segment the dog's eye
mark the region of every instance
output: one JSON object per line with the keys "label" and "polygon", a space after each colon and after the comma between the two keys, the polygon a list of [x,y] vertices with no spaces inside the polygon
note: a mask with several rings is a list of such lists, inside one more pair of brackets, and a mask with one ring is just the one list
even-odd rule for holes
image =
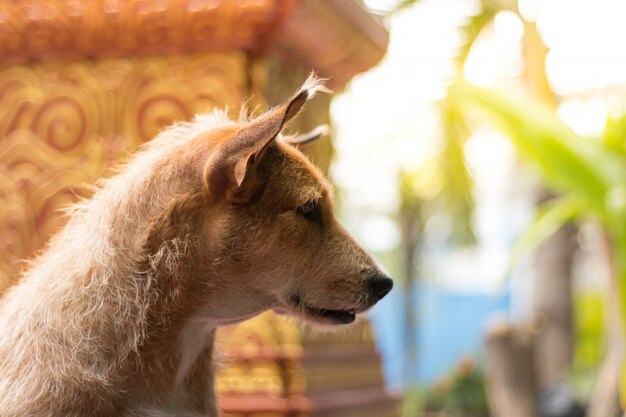
{"label": "dog's eye", "polygon": [[318,222],[321,217],[321,209],[320,205],[318,201],[312,200],[299,207],[297,210],[300,215],[309,221],[313,221]]}

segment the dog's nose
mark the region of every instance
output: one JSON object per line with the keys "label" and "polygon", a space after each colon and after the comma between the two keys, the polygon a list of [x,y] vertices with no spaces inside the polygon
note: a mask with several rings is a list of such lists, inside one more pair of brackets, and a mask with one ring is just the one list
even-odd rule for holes
{"label": "dog's nose", "polygon": [[381,300],[383,298],[390,292],[393,287],[393,281],[389,278],[383,275],[373,277],[370,282],[370,287],[373,294],[377,301]]}

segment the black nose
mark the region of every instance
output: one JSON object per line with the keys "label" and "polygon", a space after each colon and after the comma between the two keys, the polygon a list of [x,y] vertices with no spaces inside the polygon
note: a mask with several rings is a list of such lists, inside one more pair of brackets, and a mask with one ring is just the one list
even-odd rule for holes
{"label": "black nose", "polygon": [[393,287],[393,281],[389,278],[383,275],[371,278],[370,284],[371,290],[373,294],[377,301],[381,300],[383,298],[390,292]]}

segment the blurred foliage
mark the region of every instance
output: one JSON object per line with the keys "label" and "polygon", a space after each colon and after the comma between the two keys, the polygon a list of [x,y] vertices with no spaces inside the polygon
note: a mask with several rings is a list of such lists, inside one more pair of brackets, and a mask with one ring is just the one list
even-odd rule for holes
{"label": "blurred foliage", "polygon": [[462,116],[446,100],[443,105],[442,114],[444,130],[443,145],[437,161],[443,176],[446,180],[443,189],[447,191],[441,193],[436,209],[447,214],[453,219],[450,236],[450,240],[456,243],[465,244],[474,243],[475,238],[472,226],[472,218],[474,207],[474,201],[472,192],[473,184],[465,162],[464,145],[469,136],[469,131]]}
{"label": "blurred foliage", "polygon": [[606,339],[606,329],[605,317],[606,305],[603,293],[596,291],[584,291],[574,295],[573,299],[575,323],[575,338],[573,366],[567,377],[567,383],[581,401],[586,401],[592,392],[598,376],[597,371],[605,353]]}
{"label": "blurred foliage", "polygon": [[602,137],[596,138],[581,137],[574,132],[549,109],[539,103],[516,100],[499,93],[460,82],[450,88],[448,97],[460,111],[469,116],[475,114],[485,117],[503,131],[521,156],[535,167],[547,185],[560,195],[560,202],[541,208],[535,221],[530,227],[523,238],[525,246],[532,247],[573,217],[579,219],[591,219],[602,224],[611,243],[615,274],[619,283],[622,313],[622,322],[626,323],[626,158],[623,142],[624,117],[609,119],[605,133]]}
{"label": "blurred foliage", "polygon": [[471,50],[478,37],[482,31],[493,19],[498,12],[503,10],[502,6],[492,2],[484,1],[480,3],[479,12],[474,15],[470,15],[460,28],[463,41],[457,53],[455,61],[459,73],[461,73]]}
{"label": "blurred foliage", "polygon": [[473,201],[471,193],[471,181],[466,171],[452,168],[453,161],[463,157],[462,149],[456,149],[447,146],[439,157],[428,162],[417,170],[400,172],[401,194],[401,212],[411,211],[415,222],[412,228],[414,233],[423,234],[425,225],[432,216],[437,215],[440,219],[445,218],[448,228],[445,238],[448,243],[466,245],[473,243],[475,239],[469,214],[473,209]]}
{"label": "blurred foliage", "polygon": [[392,12],[394,13],[402,10],[403,9],[410,7],[419,2],[421,0],[400,0],[395,8]]}
{"label": "blurred foliage", "polygon": [[[498,10],[515,10],[517,7],[517,0],[481,0],[481,6],[483,7],[492,8]],[[397,12],[401,10],[412,6],[422,1],[423,0],[399,0],[396,6],[392,12]]]}
{"label": "blurred foliage", "polygon": [[[401,173],[403,209],[414,207],[418,215],[421,231],[431,215],[443,216],[449,225],[448,243],[472,244],[474,237],[471,225],[473,212],[472,182],[465,163],[463,147],[470,134],[466,121],[477,120],[469,117],[477,114],[496,124],[508,137],[522,158],[534,165],[547,186],[560,197],[545,203],[536,211],[536,219],[519,240],[511,255],[511,266],[524,254],[571,221],[591,219],[603,225],[612,242],[616,270],[619,277],[622,301],[626,299],[626,114],[608,118],[604,134],[596,139],[579,136],[555,115],[556,99],[550,88],[545,72],[545,59],[547,51],[534,23],[524,21],[523,51],[525,64],[524,79],[528,90],[537,101],[523,102],[492,91],[472,86],[460,80],[451,86],[446,97],[440,104],[443,133],[440,152],[416,171]],[[597,294],[580,295],[575,301],[577,314],[577,345],[574,374],[581,376],[591,371],[603,354],[602,301]],[[508,10],[519,15],[516,0],[482,0],[480,10],[466,19],[459,28],[463,40],[454,58],[458,79],[462,80],[463,67],[475,42],[485,27],[490,24],[499,11]],[[413,5],[417,0],[400,1],[398,9]],[[626,308],[622,302],[623,316],[626,324]],[[434,402],[439,397],[431,392],[430,397]]]}
{"label": "blurred foliage", "polygon": [[442,147],[438,154],[413,171],[407,171],[400,173],[401,194],[401,210],[414,210],[416,220],[420,222],[415,231],[421,232],[425,224],[431,216],[435,215],[446,218],[450,226],[447,241],[454,244],[468,245],[476,242],[472,226],[472,215],[474,207],[474,202],[472,192],[472,181],[466,167],[463,146],[469,134],[463,120],[458,113],[446,105],[442,103],[442,113],[444,134]]}
{"label": "blurred foliage", "polygon": [[507,267],[505,271],[505,277],[511,273],[513,268],[522,258],[529,251],[558,231],[565,224],[576,219],[583,208],[578,198],[566,196],[554,200],[550,199],[536,208],[535,218],[532,224],[524,230],[515,243],[511,251]]}
{"label": "blurred foliage", "polygon": [[427,412],[438,413],[452,417],[489,417],[484,374],[471,359],[466,358],[459,362],[451,373],[427,388],[415,389],[407,393],[403,413],[403,417],[417,417]]}
{"label": "blurred foliage", "polygon": [[604,336],[605,322],[604,313],[606,308],[602,294],[597,292],[588,291],[579,293],[574,296],[575,327],[576,339],[574,362],[574,372],[580,371],[593,370],[602,358],[604,351]]}
{"label": "blurred foliage", "polygon": [[[472,227],[472,220],[474,208],[474,201],[472,192],[473,184],[465,163],[464,146],[469,134],[464,118],[448,100],[443,100],[439,103],[442,129],[441,149],[432,159],[414,171],[401,173],[401,195],[403,208],[416,207],[421,211],[421,221],[425,222],[434,214],[445,217],[450,227],[447,241],[453,244],[468,245],[475,242],[475,236]],[[484,27],[491,22],[499,9],[497,5],[485,2],[477,13],[468,17],[459,29],[463,41],[454,58],[456,70],[460,76],[472,46]],[[415,0],[401,2],[399,9],[413,5]]]}
{"label": "blurred foliage", "polygon": [[626,154],[626,114],[623,114],[617,117],[609,116],[606,123],[604,133],[602,137],[603,144],[609,149],[615,152]]}
{"label": "blurred foliage", "polygon": [[626,166],[623,156],[605,146],[604,141],[581,137],[572,130],[549,109],[539,103],[514,100],[503,94],[460,82],[450,88],[449,96],[466,115],[477,109],[504,132],[515,147],[519,154],[537,168],[545,182],[562,195],[575,196],[583,200],[585,204],[599,214],[612,208],[606,205],[605,197],[616,188],[626,184]]}

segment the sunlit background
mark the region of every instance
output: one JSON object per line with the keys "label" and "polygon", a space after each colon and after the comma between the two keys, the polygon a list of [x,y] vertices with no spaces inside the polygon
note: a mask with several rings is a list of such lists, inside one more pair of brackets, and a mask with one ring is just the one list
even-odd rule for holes
{"label": "sunlit background", "polygon": [[[483,363],[485,329],[498,313],[517,324],[532,319],[534,261],[532,249],[512,263],[511,249],[534,218],[543,180],[518,156],[510,140],[492,124],[471,122],[467,135],[460,143],[458,165],[470,174],[466,182],[449,178],[445,159],[450,157],[450,129],[444,106],[448,87],[462,77],[471,84],[502,92],[510,99],[548,100],[559,118],[581,137],[601,137],[609,116],[619,117],[624,112],[626,76],[626,3],[619,1],[520,0],[518,11],[505,2],[469,0],[424,0],[420,1],[366,0],[367,7],[384,16],[391,35],[387,55],[375,69],[354,78],[345,92],[333,100],[331,110],[337,151],[331,173],[340,190],[342,219],[353,233],[398,277],[398,290],[378,306],[372,316],[385,361],[385,376],[391,386],[427,385],[443,381],[467,358]],[[603,328],[580,330],[590,298],[601,296],[607,283],[606,267],[599,253],[597,226],[580,223],[573,275],[578,337],[586,330],[601,335]],[[420,208],[413,221],[421,233],[414,249],[414,269],[404,277],[401,267],[407,255],[403,234],[402,208],[409,203],[399,184],[407,176],[415,179],[413,195]],[[589,398],[596,373],[577,379],[589,363],[597,360],[582,341],[574,356],[572,379],[580,396]],[[467,215],[473,236],[455,235],[455,224]],[[547,48],[543,77],[548,82],[541,86],[541,55],[535,63],[541,47]],[[408,317],[416,322],[414,332],[396,323],[407,323]],[[463,210],[445,205],[460,201],[469,202]],[[477,16],[491,14],[484,25]]]}

